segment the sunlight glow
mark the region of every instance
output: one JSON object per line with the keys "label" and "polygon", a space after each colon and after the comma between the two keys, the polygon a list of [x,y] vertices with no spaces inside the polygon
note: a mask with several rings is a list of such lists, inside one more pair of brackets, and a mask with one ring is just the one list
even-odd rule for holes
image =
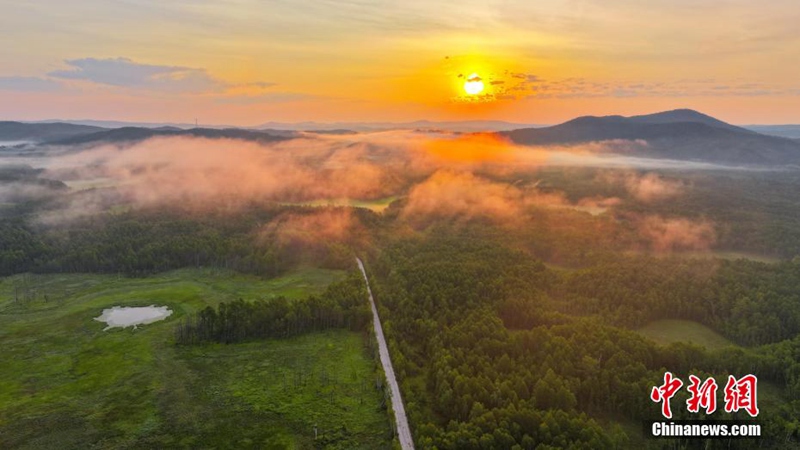
{"label": "sunlight glow", "polygon": [[481,78],[478,74],[474,73],[469,76],[464,84],[464,89],[468,95],[476,95],[481,93],[484,89],[484,84]]}

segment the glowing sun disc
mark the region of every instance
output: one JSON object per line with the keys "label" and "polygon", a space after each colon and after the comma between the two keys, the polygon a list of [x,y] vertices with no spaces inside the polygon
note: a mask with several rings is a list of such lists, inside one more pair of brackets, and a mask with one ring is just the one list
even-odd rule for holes
{"label": "glowing sun disc", "polygon": [[474,73],[469,76],[464,84],[464,89],[467,94],[471,95],[475,95],[481,93],[484,89],[484,84],[481,78],[476,74]]}

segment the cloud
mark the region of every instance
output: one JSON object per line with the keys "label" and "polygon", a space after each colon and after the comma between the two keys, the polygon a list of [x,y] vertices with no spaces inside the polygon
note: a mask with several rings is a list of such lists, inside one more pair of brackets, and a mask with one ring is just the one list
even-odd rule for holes
{"label": "cloud", "polygon": [[572,77],[560,79],[546,80],[535,74],[506,71],[497,80],[492,82],[493,97],[488,100],[529,99],[552,99],[662,97],[674,98],[693,97],[742,97],[795,95],[798,91],[797,86],[772,84],[757,82],[742,82],[720,83],[713,79],[688,79],[653,81],[596,80],[579,77]]}
{"label": "cloud", "polygon": [[366,239],[367,231],[363,224],[354,215],[352,209],[344,208],[326,208],[310,210],[301,213],[295,212],[283,213],[258,231],[259,239],[263,241],[276,242],[282,247],[289,247],[297,245],[343,243],[355,244]]}
{"label": "cloud", "polygon": [[18,182],[13,183],[0,183],[0,203],[9,203],[22,202],[34,200],[40,200],[45,198],[54,197],[59,193],[59,188],[44,184]]}
{"label": "cloud", "polygon": [[[48,177],[68,181],[101,179],[115,188],[108,190],[97,190],[85,193],[78,197],[105,196],[107,191],[114,191],[118,202],[142,208],[168,206],[199,212],[220,207],[232,212],[255,202],[301,202],[313,200],[350,198],[366,200],[387,197],[402,189],[404,181],[389,168],[369,160],[366,145],[329,139],[303,138],[264,145],[236,140],[168,137],[151,139],[122,148],[109,144],[56,158],[48,170]],[[82,203],[78,205],[66,205],[65,209],[74,210],[70,217],[94,214],[103,210],[91,208],[107,204],[103,199],[75,198]]]}
{"label": "cloud", "polygon": [[12,76],[0,77],[0,90],[36,92],[53,92],[69,88],[71,82],[87,82],[100,85],[133,90],[180,94],[194,94],[201,93],[214,94],[209,97],[218,103],[248,105],[246,104],[287,102],[311,97],[305,94],[292,92],[273,92],[267,91],[277,85],[273,82],[263,81],[240,83],[230,83],[212,76],[204,69],[179,66],[145,64],[121,57],[107,59],[87,58],[68,60],[64,61],[69,69],[52,71],[41,77],[28,77]]}
{"label": "cloud", "polygon": [[649,240],[653,250],[660,252],[666,252],[680,250],[697,250],[704,251],[709,249],[716,240],[716,233],[712,223],[706,220],[695,220],[684,218],[666,218],[656,215],[649,215],[639,219],[637,226],[639,232],[644,238]]}
{"label": "cloud", "polygon": [[[465,173],[479,173],[485,177],[511,179],[549,164],[568,166],[597,166],[630,164],[629,159],[603,154],[621,149],[614,143],[601,143],[569,148],[547,148],[519,146],[496,134],[490,133],[461,134],[447,132],[387,131],[342,135],[325,135],[309,134],[302,137],[264,145],[236,140],[164,137],[150,139],[122,148],[109,144],[55,158],[49,169],[49,177],[66,181],[93,179],[109,180],[135,204],[144,206],[169,203],[188,205],[219,201],[245,203],[251,201],[274,201],[295,202],[326,199],[377,199],[399,194],[415,183],[443,170]],[[665,195],[667,190],[662,179],[647,177],[636,190],[651,196]],[[523,192],[530,202],[536,200],[530,190]],[[457,186],[463,186],[465,179],[456,179]]]}
{"label": "cloud", "polygon": [[[155,138],[123,147],[107,144],[55,158],[48,169],[48,177],[68,181],[105,179],[104,185],[112,185],[124,203],[139,207],[171,205],[199,211],[210,206],[225,205],[226,209],[233,210],[254,202],[300,202],[329,199],[352,199],[367,200],[383,198],[401,193],[417,180],[426,178],[441,168],[468,170],[480,167],[488,173],[502,173],[505,166],[531,167],[538,163],[533,156],[537,152],[523,150],[491,135],[477,135],[471,138],[450,133],[437,133],[397,131],[343,136],[331,135],[315,135],[263,145],[244,141],[177,137]],[[99,211],[85,206],[106,205],[106,201],[81,199],[82,204],[72,208],[90,215]],[[85,195],[105,195],[102,189]]]}
{"label": "cloud", "polygon": [[679,181],[670,181],[662,178],[657,174],[653,173],[649,173],[641,177],[634,174],[629,175],[625,181],[626,188],[633,197],[643,202],[648,203],[674,198],[682,194],[684,189],[684,184]]}
{"label": "cloud", "polygon": [[[400,218],[416,228],[424,228],[434,217],[456,221],[487,220],[510,229],[519,229],[542,215],[542,209],[576,210],[594,215],[605,213],[620,204],[621,200],[592,193],[572,200],[558,190],[540,189],[534,177],[537,169],[549,165],[564,167],[604,167],[617,165],[630,170],[632,158],[609,155],[610,149],[620,149],[612,142],[573,147],[520,147],[493,133],[460,134],[448,132],[399,130],[341,135],[306,134],[301,137],[273,143],[258,143],[235,140],[176,137],[161,137],[122,146],[106,144],[53,158],[45,177],[64,181],[73,186],[100,185],[104,188],[89,189],[64,196],[62,207],[40,219],[47,224],[66,222],[107,210],[110,205],[126,204],[134,208],[169,207],[201,214],[210,211],[232,213],[255,204],[280,203],[348,204],[347,200],[374,200],[401,196]],[[709,225],[677,220],[636,219],[635,229],[658,249],[701,248],[709,241]],[[681,194],[683,186],[654,174],[623,174],[609,180],[620,185],[641,201],[659,201]],[[312,232],[319,220],[345,221],[338,217],[312,218],[302,217],[282,217],[281,222],[261,230],[297,243]],[[279,230],[290,225],[306,230],[297,235]]]}
{"label": "cloud", "polygon": [[532,148],[517,146],[507,139],[493,133],[473,133],[465,135],[455,135],[423,140],[421,147],[427,155],[447,163],[470,164],[509,164],[530,166],[541,162],[546,156]]}
{"label": "cloud", "polygon": [[469,173],[460,173],[444,170],[435,173],[425,181],[414,186],[408,196],[407,203],[402,213],[403,218],[412,222],[420,223],[430,217],[472,219],[479,217],[488,218],[506,223],[521,217],[524,196],[520,189],[509,184],[493,182]]}
{"label": "cloud", "polygon": [[138,63],[128,58],[112,58],[106,59],[85,58],[64,61],[71,69],[49,72],[48,76],[60,79],[89,81],[95,83],[114,86],[161,91],[178,92],[197,92],[220,91],[228,87],[228,84],[212,77],[203,69],[178,66],[155,65]]}
{"label": "cloud", "polygon": [[604,172],[597,178],[602,182],[624,186],[628,193],[635,199],[644,203],[652,203],[672,199],[683,194],[687,186],[683,182],[676,180],[669,180],[656,173],[648,173],[641,175],[636,172],[631,171],[626,173],[614,172]]}
{"label": "cloud", "polygon": [[622,98],[639,97],[669,97],[673,98],[692,97],[735,97],[758,96],[774,96],[785,95],[792,91],[790,87],[785,86],[750,83],[735,86],[711,83],[707,80],[683,80],[672,82],[659,82],[631,83],[620,81],[599,82],[582,79],[568,79],[556,84],[548,84],[547,89],[531,90],[530,98],[587,98],[610,97]]}
{"label": "cloud", "polygon": [[3,77],[0,77],[0,90],[27,92],[51,92],[59,90],[61,87],[60,83],[46,78],[36,77],[7,76]]}
{"label": "cloud", "polygon": [[[623,200],[589,192],[582,198],[568,198],[564,192],[540,187],[534,172],[544,165],[591,166],[609,158],[630,159],[604,154],[609,150],[601,143],[572,149],[519,147],[493,133],[460,134],[447,132],[391,131],[348,135],[309,135],[275,143],[257,143],[234,140],[179,137],[154,138],[124,147],[108,144],[56,157],[44,173],[46,177],[75,184],[106,186],[59,195],[60,206],[39,217],[40,224],[53,225],[75,221],[107,210],[114,205],[125,205],[138,209],[169,207],[198,214],[235,213],[255,204],[283,203],[297,206],[253,231],[260,239],[278,243],[281,248],[291,249],[300,246],[322,249],[335,242],[355,247],[369,241],[369,233],[351,208],[312,208],[299,205],[322,200],[372,200],[398,197],[398,220],[414,229],[423,229],[439,218],[458,224],[473,221],[488,221],[511,233],[531,232],[533,226],[586,236],[585,226],[599,227],[609,240],[624,233],[632,248],[643,246],[658,252],[709,249],[717,239],[713,224],[707,220],[636,214],[616,209]],[[643,202],[663,201],[682,194],[686,186],[653,173],[622,172],[606,180],[625,188],[636,199]],[[608,214],[617,220],[593,220],[590,215]],[[572,159],[557,158],[552,155],[569,155]]]}
{"label": "cloud", "polygon": [[490,179],[467,171],[460,172],[449,169],[440,169],[428,178],[414,185],[410,190],[401,213],[401,218],[418,228],[424,228],[433,219],[444,219],[457,221],[488,220],[506,229],[522,230],[535,220],[542,208],[567,209],[598,215],[621,203],[620,199],[597,196],[580,199],[577,203],[572,203],[562,191],[542,191],[534,184],[523,185]]}
{"label": "cloud", "polygon": [[622,202],[621,198],[613,197],[606,198],[598,196],[581,199],[575,208],[575,209],[587,212],[593,215],[601,214],[612,208],[621,204]]}

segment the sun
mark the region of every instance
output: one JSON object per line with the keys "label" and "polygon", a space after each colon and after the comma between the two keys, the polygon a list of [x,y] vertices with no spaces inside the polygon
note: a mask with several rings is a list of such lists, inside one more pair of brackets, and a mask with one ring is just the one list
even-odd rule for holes
{"label": "sun", "polygon": [[474,73],[469,76],[464,84],[464,88],[465,92],[469,95],[476,95],[481,93],[484,89],[484,84],[481,78],[477,73]]}

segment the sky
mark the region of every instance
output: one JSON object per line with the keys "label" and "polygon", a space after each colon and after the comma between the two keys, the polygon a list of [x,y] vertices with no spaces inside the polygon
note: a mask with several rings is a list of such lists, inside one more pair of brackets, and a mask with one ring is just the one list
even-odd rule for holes
{"label": "sky", "polygon": [[[406,0],[402,2],[383,0],[81,0],[0,0],[0,120],[84,119],[218,124],[253,126],[270,121],[286,122],[319,121],[503,120],[521,123],[555,124],[580,115],[639,114],[678,108],[692,108],[736,124],[800,123],[800,4],[795,0],[744,1],[740,0],[464,0],[458,1]],[[470,95],[464,90],[468,79],[481,81],[483,91]]]}

